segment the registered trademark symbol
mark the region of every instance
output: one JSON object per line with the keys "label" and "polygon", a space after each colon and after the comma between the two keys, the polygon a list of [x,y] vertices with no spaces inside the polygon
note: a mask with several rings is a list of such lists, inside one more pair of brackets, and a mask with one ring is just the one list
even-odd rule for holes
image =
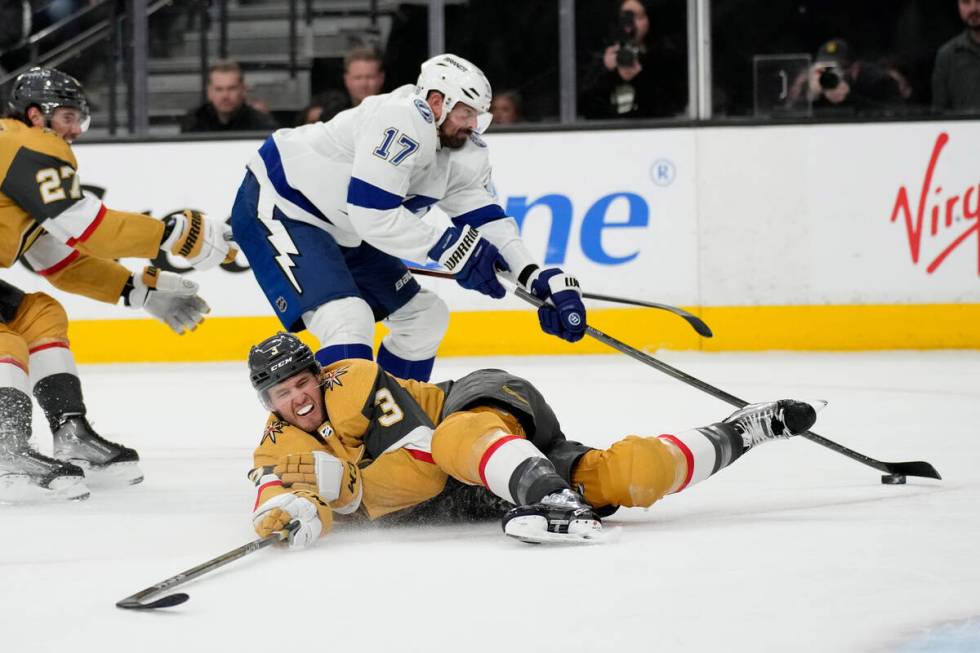
{"label": "registered trademark symbol", "polygon": [[656,185],[664,187],[669,186],[673,183],[676,177],[676,168],[672,161],[665,159],[657,159],[650,168],[650,175],[651,179]]}

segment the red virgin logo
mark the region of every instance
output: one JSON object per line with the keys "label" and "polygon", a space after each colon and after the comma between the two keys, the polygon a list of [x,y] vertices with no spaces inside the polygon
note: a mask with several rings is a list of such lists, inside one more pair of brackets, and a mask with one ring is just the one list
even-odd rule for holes
{"label": "red virgin logo", "polygon": [[[928,242],[945,242],[950,235],[954,238],[933,258],[926,268],[928,274],[935,272],[949,256],[972,236],[976,237],[978,275],[980,275],[980,184],[970,185],[958,194],[945,193],[942,186],[933,186],[933,180],[942,151],[949,142],[949,135],[943,131],[937,138],[923,178],[914,216],[912,211],[906,186],[900,185],[891,216],[891,222],[895,222],[900,216],[904,217],[908,242],[913,265],[918,263],[924,239],[928,237]],[[924,224],[927,208],[930,216],[928,235],[924,233]],[[964,231],[954,231],[954,225],[958,226],[967,224]]]}

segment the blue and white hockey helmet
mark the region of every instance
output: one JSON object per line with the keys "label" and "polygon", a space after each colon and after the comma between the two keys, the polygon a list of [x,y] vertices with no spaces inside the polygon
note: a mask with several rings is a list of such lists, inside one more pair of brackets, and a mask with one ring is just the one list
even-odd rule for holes
{"label": "blue and white hockey helmet", "polygon": [[422,64],[421,72],[416,85],[418,94],[424,101],[431,91],[439,91],[443,96],[444,111],[435,125],[439,128],[458,101],[478,111],[476,133],[484,133],[489,126],[492,119],[490,108],[492,97],[491,85],[482,71],[472,63],[456,55],[445,53],[431,58]]}

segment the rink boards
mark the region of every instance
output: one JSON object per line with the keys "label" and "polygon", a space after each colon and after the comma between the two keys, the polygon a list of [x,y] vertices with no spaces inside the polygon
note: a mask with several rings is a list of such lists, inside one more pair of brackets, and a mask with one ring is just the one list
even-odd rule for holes
{"label": "rink boards", "polygon": [[[979,348],[980,340],[980,125],[968,122],[911,123],[554,132],[488,135],[496,188],[503,208],[518,220],[531,251],[547,263],[573,270],[586,290],[684,306],[702,316],[717,333],[713,340],[700,339],[683,321],[655,310],[593,307],[591,324],[637,347],[710,350],[940,348]],[[241,359],[249,345],[279,326],[242,256],[233,268],[192,274],[214,312],[196,333],[180,338],[133,310],[60,294],[20,265],[3,278],[26,289],[46,289],[63,301],[72,317],[72,348],[82,362]],[[246,162],[260,141],[78,144],[81,181],[113,208],[148,212],[158,217],[189,207],[228,217]],[[426,280],[424,284],[444,297],[454,313],[441,355],[590,353],[606,351],[597,341],[570,345],[538,333],[535,316],[515,299],[494,302],[446,281]]]}

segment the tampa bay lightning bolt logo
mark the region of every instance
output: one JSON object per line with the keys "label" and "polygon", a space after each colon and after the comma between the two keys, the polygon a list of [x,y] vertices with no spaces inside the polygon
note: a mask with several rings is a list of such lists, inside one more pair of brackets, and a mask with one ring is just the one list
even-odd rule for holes
{"label": "tampa bay lightning bolt logo", "polygon": [[429,123],[434,123],[434,116],[431,109],[428,104],[424,101],[417,98],[413,101],[416,107],[424,119]]}

